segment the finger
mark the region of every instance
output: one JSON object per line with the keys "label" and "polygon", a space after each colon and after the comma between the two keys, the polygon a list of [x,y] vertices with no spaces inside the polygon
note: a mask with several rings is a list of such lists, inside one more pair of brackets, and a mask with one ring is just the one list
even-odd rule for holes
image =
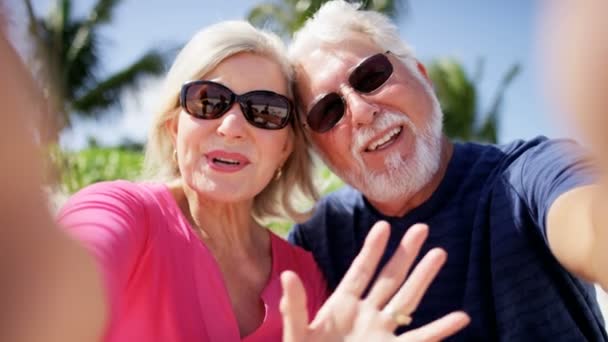
{"label": "finger", "polygon": [[308,324],[308,315],[306,293],[304,288],[298,276],[293,271],[285,271],[280,276],[283,292],[280,302],[280,309],[283,320],[283,341],[295,342],[304,340],[307,332]]}
{"label": "finger", "polygon": [[423,296],[445,262],[447,258],[447,253],[443,250],[439,248],[434,248],[426,254],[420,262],[414,269],[406,281],[403,285],[387,305],[385,309],[390,316],[395,311],[405,315],[411,315],[415,310]]}
{"label": "finger", "polygon": [[420,328],[410,331],[399,336],[397,340],[402,342],[421,341],[429,342],[430,341],[440,341],[448,337],[453,335],[462,329],[470,323],[470,318],[466,313],[458,311],[460,312],[453,312]]}
{"label": "finger", "polygon": [[395,293],[403,283],[406,275],[409,271],[423,243],[428,235],[428,226],[422,224],[418,224],[409,228],[401,240],[400,244],[388,263],[383,269],[366,299],[369,302],[377,308],[382,308],[386,303]]}
{"label": "finger", "polygon": [[359,298],[367,287],[376,269],[377,265],[383,254],[390,234],[390,227],[388,223],[384,221],[378,221],[372,228],[368,234],[361,250],[352,263],[349,269],[336,289],[335,293],[349,294]]}

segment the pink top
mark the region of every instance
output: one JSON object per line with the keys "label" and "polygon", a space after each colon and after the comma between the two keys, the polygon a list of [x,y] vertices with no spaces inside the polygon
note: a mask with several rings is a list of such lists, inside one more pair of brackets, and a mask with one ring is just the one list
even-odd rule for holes
{"label": "pink top", "polygon": [[[110,311],[105,341],[241,341],[239,329],[220,270],[213,256],[194,232],[165,185],[114,181],[89,186],[71,197],[59,214],[59,221],[69,233],[84,244],[95,256],[104,277]],[[279,302],[282,292],[279,277],[281,272],[288,269],[296,272],[303,281],[307,292],[309,317],[313,317],[326,298],[326,284],[310,253],[291,245],[271,233],[272,272],[261,295],[266,311],[263,323],[252,333],[243,339],[247,341],[280,341],[282,332]],[[248,272],[244,268],[236,272]]]}

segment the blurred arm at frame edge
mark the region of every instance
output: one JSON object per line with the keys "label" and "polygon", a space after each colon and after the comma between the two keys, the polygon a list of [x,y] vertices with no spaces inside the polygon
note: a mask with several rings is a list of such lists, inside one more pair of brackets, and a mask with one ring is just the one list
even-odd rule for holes
{"label": "blurred arm at frame edge", "polygon": [[0,322],[0,341],[92,341],[99,340],[105,325],[106,308],[100,275],[95,266],[93,258],[78,244],[69,238],[58,229],[48,208],[46,197],[42,190],[43,164],[26,116],[41,110],[43,97],[17,53],[8,40],[3,25],[0,30],[0,103],[2,107],[2,121],[0,139],[0,190],[0,227],[2,234],[0,241],[0,302],[3,306]]}

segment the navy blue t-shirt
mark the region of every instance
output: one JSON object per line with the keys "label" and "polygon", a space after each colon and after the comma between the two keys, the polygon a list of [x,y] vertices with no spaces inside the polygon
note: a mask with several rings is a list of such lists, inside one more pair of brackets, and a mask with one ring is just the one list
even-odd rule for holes
{"label": "navy blue t-shirt", "polygon": [[467,143],[456,143],[444,178],[437,189],[427,201],[402,217],[388,217],[375,210],[359,191],[346,187],[322,199],[312,219],[293,228],[287,239],[313,253],[332,290],[336,287],[360,249],[372,225],[379,220],[386,220],[392,225],[391,237],[381,265],[389,259],[407,228],[418,222],[428,223],[430,229],[429,236],[422,249],[421,256],[433,247],[442,247],[449,253],[447,262],[413,314],[413,322],[407,329],[419,327],[455,310],[465,310],[472,318],[471,325],[449,340],[465,341],[608,341],[593,286],[567,272],[558,262],[548,248],[545,223],[548,210],[555,199],[566,191],[593,182],[592,169],[575,143],[565,140],[550,140],[541,137],[527,142],[521,141],[502,146]]}

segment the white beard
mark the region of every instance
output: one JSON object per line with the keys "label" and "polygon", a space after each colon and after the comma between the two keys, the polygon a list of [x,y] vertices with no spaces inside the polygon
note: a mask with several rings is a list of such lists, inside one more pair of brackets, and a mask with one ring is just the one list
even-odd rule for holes
{"label": "white beard", "polygon": [[[357,131],[351,152],[353,158],[357,161],[358,167],[347,170],[341,170],[333,166],[325,155],[317,148],[322,158],[331,170],[346,182],[363,193],[370,200],[380,202],[395,201],[402,201],[412,197],[429,183],[439,168],[441,157],[442,121],[443,117],[438,101],[434,98],[433,109],[427,125],[417,131],[408,116],[402,113],[387,112],[381,113],[374,120],[373,127],[363,128]],[[408,159],[403,158],[401,151],[395,151],[385,158],[385,170],[369,171],[366,166],[360,154],[363,143],[367,142],[374,136],[390,127],[393,127],[397,124],[401,124],[404,131],[400,134],[413,134],[415,143],[414,152]]]}

